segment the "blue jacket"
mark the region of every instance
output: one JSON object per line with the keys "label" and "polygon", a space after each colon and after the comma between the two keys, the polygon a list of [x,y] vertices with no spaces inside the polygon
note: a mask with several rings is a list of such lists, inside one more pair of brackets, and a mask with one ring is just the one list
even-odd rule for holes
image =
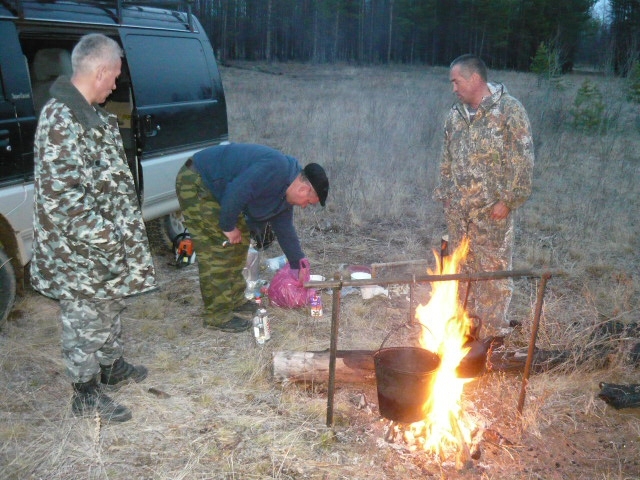
{"label": "blue jacket", "polygon": [[293,222],[293,206],[286,201],[286,190],[300,173],[302,169],[297,160],[269,147],[255,144],[231,144],[209,147],[193,155],[193,162],[205,184],[220,204],[221,210],[219,225],[224,232],[234,230],[239,214],[244,214],[250,229],[255,232],[262,232],[268,221],[270,223],[280,245],[292,268],[299,269],[299,262],[304,256]]}

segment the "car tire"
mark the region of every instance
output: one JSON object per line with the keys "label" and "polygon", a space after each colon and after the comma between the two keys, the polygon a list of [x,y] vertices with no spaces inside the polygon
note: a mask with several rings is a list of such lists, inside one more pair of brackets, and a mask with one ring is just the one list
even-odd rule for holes
{"label": "car tire", "polygon": [[181,212],[177,211],[165,216],[163,220],[164,229],[163,230],[167,240],[167,244],[173,248],[173,243],[177,236],[185,232],[184,219]]}
{"label": "car tire", "polygon": [[161,252],[173,251],[174,245],[174,241],[178,235],[184,233],[185,228],[183,224],[182,216],[180,212],[175,213],[154,219],[146,222],[147,233],[152,250],[163,251]]}
{"label": "car tire", "polygon": [[14,269],[9,258],[4,249],[0,248],[0,329],[3,326],[15,302],[16,294],[16,278]]}

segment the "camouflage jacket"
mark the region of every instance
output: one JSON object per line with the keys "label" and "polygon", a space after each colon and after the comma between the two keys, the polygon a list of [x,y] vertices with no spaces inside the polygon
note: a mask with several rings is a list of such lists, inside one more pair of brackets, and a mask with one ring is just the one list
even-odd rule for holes
{"label": "camouflage jacket", "polygon": [[143,292],[155,287],[155,273],[144,225],[131,173],[125,160],[125,154],[117,125],[116,117],[99,108],[89,105],[67,77],[60,77],[50,90],[53,96],[42,109],[35,138],[34,229],[33,254],[31,265],[31,282],[35,289],[52,298],[69,300],[79,298],[112,299]]}
{"label": "camouflage jacket", "polygon": [[531,193],[534,150],[530,124],[525,110],[520,102],[508,94],[505,87],[500,84],[489,84],[491,95],[483,99],[472,121],[466,105],[458,101],[451,109],[445,124],[440,183],[434,193],[435,200],[451,202],[452,207],[467,213],[471,219],[487,210],[501,199],[512,211],[524,203]]}

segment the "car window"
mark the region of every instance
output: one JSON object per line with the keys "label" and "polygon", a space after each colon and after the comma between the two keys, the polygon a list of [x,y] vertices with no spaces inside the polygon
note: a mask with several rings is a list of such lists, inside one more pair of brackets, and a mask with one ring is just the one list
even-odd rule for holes
{"label": "car window", "polygon": [[[127,63],[129,64],[138,106],[208,100],[212,98],[213,90],[211,76],[202,47],[198,39],[174,37],[163,37],[140,35],[128,35],[126,39],[126,47]],[[158,62],[158,55],[162,55],[162,62]]]}

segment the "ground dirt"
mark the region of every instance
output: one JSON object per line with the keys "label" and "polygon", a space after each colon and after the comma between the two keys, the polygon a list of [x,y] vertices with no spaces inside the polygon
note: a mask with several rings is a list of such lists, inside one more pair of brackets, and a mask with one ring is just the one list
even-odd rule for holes
{"label": "ground dirt", "polygon": [[[639,409],[614,410],[596,397],[598,373],[547,373],[532,376],[522,417],[516,411],[522,380],[521,374],[488,373],[465,386],[464,408],[483,430],[475,458],[461,468],[450,453],[440,458],[402,442],[385,440],[388,421],[380,417],[375,383],[336,385],[332,428],[327,427],[327,383],[281,385],[272,380],[271,354],[280,350],[316,351],[329,347],[332,304],[330,293],[324,292],[324,317],[313,320],[305,310],[287,310],[269,306],[274,338],[263,347],[257,345],[250,331],[238,335],[203,329],[196,267],[175,268],[171,254],[157,240],[153,241],[160,290],[131,300],[123,318],[128,360],[146,364],[151,372],[144,383],[125,385],[111,395],[133,409],[134,419],[124,424],[98,425],[94,419],[75,419],[70,413],[70,391],[59,356],[59,326],[56,303],[30,292],[21,301],[0,338],[2,355],[0,478],[256,479],[260,478],[363,479],[485,478],[500,479],[640,479],[640,418]],[[342,349],[376,349],[389,330],[409,320],[407,291],[397,288],[387,297],[380,296],[364,301],[358,293],[342,296],[338,347]],[[361,242],[351,244],[345,234],[341,258],[350,258],[353,264],[370,264],[378,260],[373,247],[363,254]],[[308,254],[326,277],[345,266],[317,260],[327,252],[316,250]],[[387,238],[371,236],[371,244],[385,244]],[[267,257],[280,254],[276,247],[262,254]]]}

